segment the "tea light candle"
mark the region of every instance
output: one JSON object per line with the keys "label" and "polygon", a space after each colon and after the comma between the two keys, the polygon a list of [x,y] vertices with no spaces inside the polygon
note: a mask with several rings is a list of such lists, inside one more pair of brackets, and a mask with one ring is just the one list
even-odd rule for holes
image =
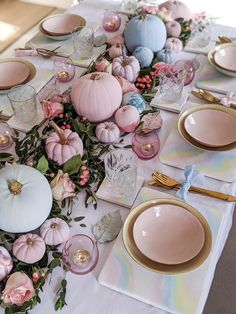
{"label": "tea light candle", "polygon": [[66,71],[60,71],[59,73],[58,71],[58,76],[59,80],[65,81],[63,80],[68,80],[69,76],[69,73]]}
{"label": "tea light candle", "polygon": [[10,142],[10,138],[9,136],[4,134],[0,134],[0,147],[6,147],[8,146]]}
{"label": "tea light candle", "polygon": [[89,261],[91,257],[89,252],[86,250],[77,250],[74,252],[73,261],[75,265],[76,263],[76,265],[81,267],[85,267],[88,262]]}
{"label": "tea light candle", "polygon": [[121,19],[118,13],[112,11],[106,10],[103,17],[102,22],[103,27],[106,31],[110,32],[114,32],[118,30],[120,27],[121,23]]}
{"label": "tea light candle", "polygon": [[141,145],[141,150],[144,155],[148,155],[152,154],[154,150],[154,146],[153,145],[149,143],[150,144],[145,144]]}

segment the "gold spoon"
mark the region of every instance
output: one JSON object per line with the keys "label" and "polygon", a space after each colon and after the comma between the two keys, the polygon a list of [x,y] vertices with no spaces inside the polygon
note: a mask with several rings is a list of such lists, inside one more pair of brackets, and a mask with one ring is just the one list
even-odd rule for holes
{"label": "gold spoon", "polygon": [[218,37],[220,44],[228,43],[232,43],[233,41],[228,37],[221,35],[219,36]]}
{"label": "gold spoon", "polygon": [[[218,98],[211,94],[210,92],[200,89],[199,91],[194,90],[193,89],[192,94],[195,96],[201,99],[207,100],[208,102],[215,103],[220,103],[220,98]],[[236,109],[236,104],[230,104],[230,106],[231,108]]]}

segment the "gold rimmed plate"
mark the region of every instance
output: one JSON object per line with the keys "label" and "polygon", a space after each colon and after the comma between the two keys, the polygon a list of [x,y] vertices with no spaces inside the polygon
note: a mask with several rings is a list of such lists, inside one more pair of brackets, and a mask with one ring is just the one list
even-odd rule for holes
{"label": "gold rimmed plate", "polygon": [[[0,63],[5,62],[17,62],[21,63],[25,65],[29,68],[29,75],[27,77],[21,84],[25,84],[32,80],[35,76],[36,74],[36,69],[34,65],[30,62],[21,58],[3,58],[5,59],[0,59]],[[4,90],[0,90],[0,94],[5,94],[11,89],[6,89]]]}
{"label": "gold rimmed plate", "polygon": [[[235,110],[225,107],[221,105],[213,104],[209,104],[207,105],[194,107],[187,110],[179,117],[178,124],[178,130],[183,139],[189,143],[190,144],[200,149],[207,151],[227,151],[236,148],[236,140],[233,142],[227,145],[216,147],[211,147],[203,144],[194,139],[187,131],[185,128],[185,120],[192,114],[200,110],[219,110],[226,113],[230,115],[236,119],[236,114]],[[226,127],[228,126],[217,125],[218,128]]]}
{"label": "gold rimmed plate", "polygon": [[[227,44],[222,44],[218,45],[210,50],[208,54],[208,60],[211,65],[212,66],[219,72],[227,76],[234,77],[236,77],[236,71],[233,71],[223,68],[216,63],[214,57],[215,52],[219,51],[223,47],[228,47],[228,45],[232,45],[231,43],[225,43]],[[235,44],[232,44],[235,45],[236,45],[236,42]]]}
{"label": "gold rimmed plate", "polygon": [[[158,272],[168,274],[176,274],[190,271],[198,267],[206,260],[209,255],[211,251],[212,243],[212,236],[211,231],[209,225],[206,220],[201,213],[194,208],[187,204],[179,200],[171,199],[155,199],[143,203],[134,208],[130,213],[126,219],[123,229],[123,239],[126,249],[129,254],[137,263],[145,268],[155,272]],[[202,226],[204,230],[205,240],[202,248],[198,254],[192,259],[182,263],[178,264],[170,265],[157,262],[150,259],[141,252],[138,248],[134,240],[133,231],[135,222],[140,215],[145,211],[150,208],[154,206],[161,205],[167,205],[165,204],[175,205],[181,207],[192,214],[198,219]]]}

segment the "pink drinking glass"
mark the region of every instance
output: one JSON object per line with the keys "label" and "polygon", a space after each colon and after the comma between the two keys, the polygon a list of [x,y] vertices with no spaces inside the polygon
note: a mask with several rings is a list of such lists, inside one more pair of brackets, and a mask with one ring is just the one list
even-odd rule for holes
{"label": "pink drinking glass", "polygon": [[68,239],[63,248],[62,253],[62,259],[64,264],[68,269],[70,271],[75,274],[81,275],[86,274],[92,271],[95,267],[97,263],[99,255],[98,247],[96,242],[92,240],[89,236],[82,234],[77,234]]}
{"label": "pink drinking glass", "polygon": [[120,27],[121,23],[121,18],[118,13],[113,11],[107,10],[105,10],[102,20],[102,25],[104,29],[108,32],[113,32],[117,31]]}
{"label": "pink drinking glass", "polygon": [[153,131],[152,131],[148,133],[141,132],[137,133],[134,134],[132,140],[132,148],[133,150],[140,159],[144,160],[148,160],[154,158],[158,153],[160,149],[160,140],[158,135],[154,129]]}

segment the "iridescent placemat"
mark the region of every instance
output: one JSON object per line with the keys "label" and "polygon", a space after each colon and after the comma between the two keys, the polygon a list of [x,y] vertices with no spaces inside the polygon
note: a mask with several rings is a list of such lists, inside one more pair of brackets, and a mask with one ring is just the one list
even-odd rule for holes
{"label": "iridescent placemat", "polygon": [[[188,314],[202,313],[203,308],[208,294],[217,259],[215,257],[215,252],[217,251],[216,240],[218,240],[223,228],[226,215],[226,211],[218,209],[214,207],[214,201],[210,200],[206,205],[204,204],[191,202],[191,205],[199,210],[207,220],[211,228],[213,239],[213,247],[212,252],[206,261],[198,268],[190,272],[177,275],[168,275],[156,273],[148,270],[138,265],[127,253],[122,240],[122,233],[120,233],[104,266],[99,276],[99,282],[103,285],[161,309],[168,311],[169,313]],[[173,196],[146,187],[142,187],[134,205],[135,206],[145,201],[157,198],[173,198]]]}

